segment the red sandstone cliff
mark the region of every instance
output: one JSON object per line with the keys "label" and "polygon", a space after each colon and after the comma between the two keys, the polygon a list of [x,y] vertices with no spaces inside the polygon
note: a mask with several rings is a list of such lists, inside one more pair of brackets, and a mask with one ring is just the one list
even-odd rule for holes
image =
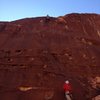
{"label": "red sandstone cliff", "polygon": [[10,22],[0,22],[0,100],[65,100],[63,92],[62,85],[67,78],[71,83],[73,87],[73,96],[74,100],[90,100],[94,97],[100,94],[100,15],[96,14],[69,14],[67,15],[55,18],[51,17],[47,20],[46,17],[30,18],[23,19]]}

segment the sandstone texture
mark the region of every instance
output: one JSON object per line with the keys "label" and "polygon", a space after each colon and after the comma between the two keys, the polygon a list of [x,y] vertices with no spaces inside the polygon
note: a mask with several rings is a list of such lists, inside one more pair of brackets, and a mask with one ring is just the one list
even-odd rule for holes
{"label": "sandstone texture", "polygon": [[[49,17],[43,16],[45,17],[27,18],[18,20],[10,22],[0,22],[0,100],[66,100],[64,95],[63,88],[64,81],[68,79],[71,83],[73,88],[73,100],[91,100],[96,98],[100,98],[100,14],[83,14],[71,13],[73,14],[68,14],[64,16],[56,17]],[[100,99],[95,99],[98,100]]]}

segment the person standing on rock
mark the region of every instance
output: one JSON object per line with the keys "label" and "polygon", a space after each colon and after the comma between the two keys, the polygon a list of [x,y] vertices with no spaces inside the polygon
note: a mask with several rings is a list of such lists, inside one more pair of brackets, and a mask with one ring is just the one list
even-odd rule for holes
{"label": "person standing on rock", "polygon": [[50,20],[50,16],[47,14],[45,21],[47,24]]}
{"label": "person standing on rock", "polygon": [[64,91],[66,99],[68,100],[72,100],[72,89],[71,85],[68,80],[66,80],[63,86]]}

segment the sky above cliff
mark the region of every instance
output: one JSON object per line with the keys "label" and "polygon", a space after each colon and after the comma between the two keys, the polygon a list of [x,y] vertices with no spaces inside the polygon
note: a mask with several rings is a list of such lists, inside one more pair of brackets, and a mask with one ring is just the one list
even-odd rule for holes
{"label": "sky above cliff", "polygon": [[48,14],[51,16],[57,17],[58,16],[62,16],[69,13],[96,13],[100,14],[100,0],[0,0],[0,21],[10,21],[19,19],[28,17],[32,17],[45,16]]}

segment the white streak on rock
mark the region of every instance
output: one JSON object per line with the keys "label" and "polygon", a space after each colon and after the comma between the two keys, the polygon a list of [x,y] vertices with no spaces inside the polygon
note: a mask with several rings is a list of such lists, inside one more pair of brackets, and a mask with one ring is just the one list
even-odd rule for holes
{"label": "white streak on rock", "polygon": [[97,33],[100,38],[100,31],[97,30]]}
{"label": "white streak on rock", "polygon": [[93,26],[93,23],[89,18],[88,20],[91,26],[92,24]]}
{"label": "white streak on rock", "polygon": [[82,26],[83,30],[83,32],[87,34],[87,33],[84,26]]}
{"label": "white streak on rock", "polygon": [[26,87],[22,86],[18,88],[20,89],[18,90],[23,91],[28,91],[34,88],[32,87]]}
{"label": "white streak on rock", "polygon": [[68,30],[68,28],[69,30],[68,25],[65,25],[65,29]]}

